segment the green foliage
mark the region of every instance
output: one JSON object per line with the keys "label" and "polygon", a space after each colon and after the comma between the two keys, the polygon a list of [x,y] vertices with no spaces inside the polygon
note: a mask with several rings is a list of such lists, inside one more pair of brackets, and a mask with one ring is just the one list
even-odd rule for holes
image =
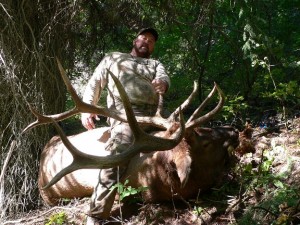
{"label": "green foliage", "polygon": [[120,201],[124,200],[126,197],[131,196],[135,196],[135,197],[139,194],[147,190],[148,188],[149,187],[144,187],[134,188],[130,186],[126,185],[130,182],[127,180],[123,183],[125,184],[120,183],[120,182],[112,186],[110,190],[112,190],[116,188],[120,198]]}
{"label": "green foliage", "polygon": [[[268,224],[291,224],[294,218],[289,215],[289,210],[295,210],[299,203],[299,191],[295,188],[290,188],[285,186],[285,187],[275,189],[264,196],[264,200],[263,200],[258,204],[252,207],[249,207],[242,218],[238,220],[238,224],[242,225],[255,224],[259,224],[263,221],[268,221]],[[267,220],[266,213],[270,214],[269,215]]]}
{"label": "green foliage", "polygon": [[[261,160],[258,166],[256,167],[251,163],[246,164],[241,167],[239,167],[244,189],[245,189],[244,193],[255,199],[257,198],[256,203],[248,204],[246,206],[246,211],[238,221],[238,224],[259,224],[263,221],[268,224],[289,224],[294,220],[288,211],[293,210],[297,210],[299,203],[299,189],[296,187],[290,186],[283,181],[287,177],[287,173],[291,173],[291,159],[287,157],[286,167],[284,171],[276,174],[277,173],[272,172],[272,167],[274,159],[273,153],[276,149],[264,150]],[[276,146],[281,151],[285,150],[280,146]]]}
{"label": "green foliage", "polygon": [[[177,76],[173,77],[170,89],[167,93],[165,97],[166,107],[167,109],[172,111],[173,110],[176,108],[189,96],[193,89],[193,86],[191,85],[185,85],[188,84],[193,83],[193,81],[190,77],[182,75],[183,76]],[[177,91],[180,90],[182,91]]]}
{"label": "green foliage", "polygon": [[58,225],[67,224],[67,217],[65,213],[66,212],[60,212],[55,214],[54,214],[50,216],[50,217],[45,224],[46,225]]}
{"label": "green foliage", "polygon": [[262,159],[259,165],[258,164],[258,168],[254,168],[252,164],[250,163],[246,164],[242,167],[241,168],[239,167],[238,169],[241,169],[241,176],[251,181],[248,188],[253,189],[257,188],[258,187],[264,187],[268,186],[269,182],[273,182],[279,180],[279,178],[273,175],[270,170],[273,162],[274,161],[274,157],[270,154],[269,155],[269,151],[265,150],[263,154]]}
{"label": "green foliage", "polygon": [[202,214],[200,213],[202,213],[204,209],[202,207],[198,206],[194,206],[193,211],[194,214],[198,216]]}
{"label": "green foliage", "polygon": [[279,83],[277,89],[275,90],[271,93],[269,93],[269,97],[279,100],[289,101],[295,104],[297,104],[299,100],[300,94],[299,86],[296,81],[290,81],[287,83]]}
{"label": "green foliage", "polygon": [[240,116],[241,112],[245,112],[248,107],[247,103],[245,103],[243,96],[236,96],[235,98],[231,99],[227,99],[227,102],[225,106],[224,104],[223,111],[224,111],[222,115],[225,120],[227,120],[230,118]]}

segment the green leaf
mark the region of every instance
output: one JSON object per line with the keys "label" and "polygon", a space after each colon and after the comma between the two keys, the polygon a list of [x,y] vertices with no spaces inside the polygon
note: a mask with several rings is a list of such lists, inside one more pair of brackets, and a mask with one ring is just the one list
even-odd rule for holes
{"label": "green leaf", "polygon": [[284,189],[282,188],[284,188],[284,184],[280,181],[279,180],[275,180],[274,183],[274,185],[278,188]]}

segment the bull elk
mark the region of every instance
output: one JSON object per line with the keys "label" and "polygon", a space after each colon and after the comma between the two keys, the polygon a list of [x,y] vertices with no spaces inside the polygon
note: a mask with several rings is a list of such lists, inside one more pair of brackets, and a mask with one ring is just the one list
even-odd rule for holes
{"label": "bull elk", "polygon": [[[86,197],[91,195],[94,187],[98,180],[99,169],[104,168],[114,167],[125,161],[130,160],[127,170],[122,179],[128,179],[131,186],[136,188],[143,186],[149,187],[143,194],[144,200],[150,202],[169,200],[173,198],[187,198],[195,196],[199,191],[208,189],[214,184],[224,169],[228,156],[227,148],[231,147],[235,148],[238,144],[238,132],[231,127],[209,128],[199,128],[199,125],[208,121],[222,109],[224,102],[224,95],[216,83],[213,89],[207,97],[184,124],[181,111],[186,109],[196,94],[198,87],[195,82],[193,93],[167,118],[163,118],[160,114],[162,107],[162,97],[155,117],[141,117],[135,116],[126,93],[117,78],[109,71],[120,93],[126,111],[126,115],[113,110],[84,103],[77,95],[59,62],[58,63],[59,69],[65,83],[76,105],[72,110],[59,114],[48,116],[39,114],[31,106],[30,108],[37,120],[26,127],[24,131],[41,124],[53,123],[57,129],[60,137],[53,137],[46,145],[41,156],[38,182],[41,195],[45,202],[53,206],[62,198]],[[133,132],[134,142],[125,152],[114,156],[107,156],[104,146],[110,136],[108,127],[103,127],[68,137],[66,136],[56,122],[81,112],[86,112],[104,115],[124,122],[128,122]],[[219,95],[219,102],[214,109],[202,116],[199,115],[217,91]],[[139,124],[151,125],[162,130],[149,135],[140,128]]]}

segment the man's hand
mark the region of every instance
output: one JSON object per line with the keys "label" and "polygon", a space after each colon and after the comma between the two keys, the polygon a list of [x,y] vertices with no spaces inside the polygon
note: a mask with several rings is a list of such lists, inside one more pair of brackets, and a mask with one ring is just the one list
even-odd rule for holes
{"label": "man's hand", "polygon": [[164,94],[166,91],[168,87],[168,84],[164,81],[160,79],[156,79],[152,81],[152,84],[156,92],[160,94]]}
{"label": "man's hand", "polygon": [[82,124],[87,130],[91,130],[95,128],[95,122],[94,124],[93,118],[96,118],[94,119],[99,120],[99,117],[95,114],[86,113],[82,113],[81,116],[81,120]]}

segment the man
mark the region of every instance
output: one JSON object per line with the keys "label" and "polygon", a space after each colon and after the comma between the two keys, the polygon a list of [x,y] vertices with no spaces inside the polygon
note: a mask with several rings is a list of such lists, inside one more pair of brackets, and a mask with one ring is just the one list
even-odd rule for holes
{"label": "man", "polygon": [[[150,56],[154,50],[155,44],[158,38],[158,34],[156,30],[152,28],[144,28],[138,32],[137,36],[133,42],[133,47],[130,53],[125,53],[115,52],[106,55],[97,67],[94,73],[88,83],[83,98],[84,103],[97,104],[102,90],[106,87],[108,91],[107,102],[107,107],[119,110],[125,112],[119,93],[112,79],[107,72],[107,68],[120,80],[125,89],[133,108],[135,115],[144,116],[153,116],[156,111],[158,103],[158,94],[164,94],[170,86],[170,80],[163,65],[156,60],[150,59]],[[104,219],[108,218],[116,195],[116,189],[111,190],[111,187],[117,183],[118,175],[122,176],[126,169],[126,165],[122,165],[117,168],[105,169],[101,170],[98,183],[91,198],[90,213],[87,224],[93,224],[93,217]],[[125,150],[133,141],[132,133],[128,124],[109,118],[108,122],[111,127],[111,137],[106,148],[111,154],[116,154]],[[97,115],[93,114],[83,113],[81,117],[82,123],[85,128],[89,130],[95,128],[94,119],[97,119]]]}

